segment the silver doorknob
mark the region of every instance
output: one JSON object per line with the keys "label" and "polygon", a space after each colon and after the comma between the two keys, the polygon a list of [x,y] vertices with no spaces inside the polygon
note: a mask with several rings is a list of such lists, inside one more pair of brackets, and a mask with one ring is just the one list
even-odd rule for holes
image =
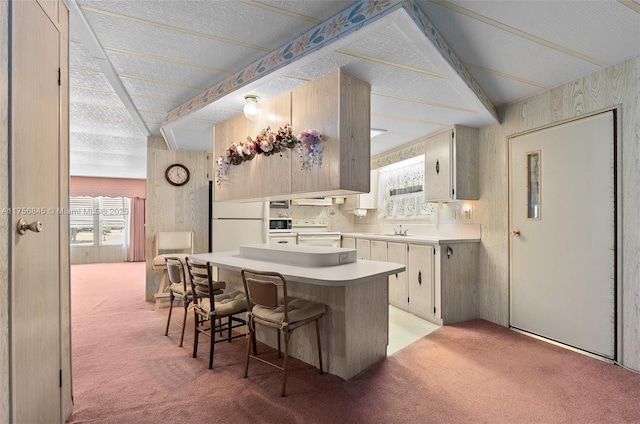
{"label": "silver doorknob", "polygon": [[511,235],[515,237],[519,237],[521,235],[520,230],[512,230],[511,233]]}
{"label": "silver doorknob", "polygon": [[29,223],[23,218],[22,218],[18,220],[17,227],[17,232],[22,235],[26,233],[27,231],[40,232],[42,231],[43,227],[42,223],[39,221],[35,221],[31,223]]}

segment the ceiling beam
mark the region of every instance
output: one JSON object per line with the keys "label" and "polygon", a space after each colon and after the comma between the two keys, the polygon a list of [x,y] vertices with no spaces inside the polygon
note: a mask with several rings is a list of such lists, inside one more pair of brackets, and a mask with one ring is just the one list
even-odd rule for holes
{"label": "ceiling beam", "polygon": [[70,18],[78,23],[77,27],[82,42],[89,52],[128,111],[132,119],[144,136],[149,136],[150,132],[140,113],[131,99],[124,85],[90,26],[80,9],[75,0],[66,0],[70,10]]}

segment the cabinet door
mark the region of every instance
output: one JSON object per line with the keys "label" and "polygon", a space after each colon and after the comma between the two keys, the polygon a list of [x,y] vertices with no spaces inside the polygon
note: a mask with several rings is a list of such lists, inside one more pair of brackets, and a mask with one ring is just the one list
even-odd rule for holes
{"label": "cabinet door", "polygon": [[342,237],[342,244],[341,242],[342,247],[347,248],[355,249],[355,238],[351,237]]}
{"label": "cabinet door", "polygon": [[433,317],[435,315],[434,306],[435,293],[434,278],[434,246],[410,244],[408,254],[408,282],[409,312],[423,318]]}
{"label": "cabinet door", "polygon": [[370,255],[371,241],[367,239],[356,239],[356,241],[357,255],[358,259],[366,260],[370,260]]}
{"label": "cabinet door", "polygon": [[453,198],[452,176],[453,142],[453,131],[446,131],[425,140],[425,199],[429,201],[448,200]]}
{"label": "cabinet door", "polygon": [[[239,165],[245,177],[245,185],[249,186],[249,198],[262,198],[268,196],[280,195],[291,191],[291,164],[293,155],[291,150],[287,149],[281,153],[268,156],[258,155],[252,160]],[[260,116],[254,121],[246,120],[246,131],[236,134],[235,142],[246,141],[247,136],[255,139],[261,130],[269,127],[272,131],[276,131],[290,121],[291,111],[291,93],[287,92],[260,104]],[[249,181],[262,183],[256,184],[246,184]],[[244,114],[239,114],[240,118],[244,118]]]}
{"label": "cabinet door", "polygon": [[293,235],[277,235],[275,236],[269,236],[269,243],[272,244],[297,244],[297,236]]}
{"label": "cabinet door", "polygon": [[368,193],[358,194],[358,204],[357,208],[368,209],[377,209],[378,205],[378,184],[379,170],[375,169],[370,172],[370,190]]}
{"label": "cabinet door", "polygon": [[370,247],[370,259],[374,261],[378,261],[387,262],[387,242],[376,240],[372,240]]}
{"label": "cabinet door", "polygon": [[[402,271],[404,272],[389,276],[389,303],[394,306],[404,310],[408,310],[407,271]],[[387,242],[387,261],[390,262],[403,264],[406,268],[407,262],[407,244],[405,243]]]}

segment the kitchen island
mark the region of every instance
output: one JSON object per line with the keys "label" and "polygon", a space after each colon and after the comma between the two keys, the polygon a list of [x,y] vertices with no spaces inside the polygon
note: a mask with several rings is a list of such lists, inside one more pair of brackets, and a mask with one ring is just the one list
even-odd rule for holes
{"label": "kitchen island", "polygon": [[[325,266],[301,266],[287,262],[287,248],[273,245],[262,245],[266,249],[276,249],[282,252],[282,261],[263,260],[242,256],[240,251],[198,254],[190,256],[196,261],[209,262],[218,269],[218,279],[226,282],[229,289],[243,289],[240,272],[243,268],[279,272],[287,279],[289,295],[325,303],[328,309],[320,322],[320,332],[324,371],[348,380],[386,356],[386,347],[388,343],[388,276],[404,271],[405,266],[397,263],[359,260],[349,263]],[[290,344],[290,355],[318,367],[314,326],[305,326],[295,331]],[[347,253],[351,249],[296,245],[294,251],[312,254],[319,251],[339,251]],[[257,332],[259,340],[273,347],[277,347],[276,332],[261,327]]]}

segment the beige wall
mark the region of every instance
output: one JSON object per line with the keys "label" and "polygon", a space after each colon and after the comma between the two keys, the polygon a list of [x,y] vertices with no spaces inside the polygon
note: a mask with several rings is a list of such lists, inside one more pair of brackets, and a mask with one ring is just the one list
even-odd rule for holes
{"label": "beige wall", "polygon": [[[147,267],[146,300],[153,300],[153,296],[156,292],[161,276],[160,271],[155,271],[151,269],[152,260],[154,255],[153,244],[157,232],[164,231],[194,231],[194,252],[206,252],[208,248],[208,169],[207,152],[182,151],[168,150],[164,138],[157,136],[152,136],[148,138],[147,163],[146,220],[146,259]],[[185,165],[190,171],[190,180],[185,186],[175,187],[169,184],[166,180],[164,174],[167,167],[175,162]]]}
{"label": "beige wall", "polygon": [[480,132],[480,175],[481,193],[475,212],[475,220],[483,225],[480,258],[479,293],[479,317],[505,326],[509,325],[508,176],[508,137],[520,133],[578,117],[593,112],[618,106],[620,126],[618,141],[621,149],[618,167],[621,176],[622,204],[622,221],[623,235],[618,247],[622,260],[621,272],[622,304],[621,312],[622,336],[620,361],[627,366],[640,371],[640,306],[637,301],[640,289],[638,264],[640,260],[640,240],[638,233],[640,218],[640,209],[638,204],[640,181],[639,155],[640,77],[640,57],[589,75],[510,105],[500,111],[503,124],[482,128]]}

